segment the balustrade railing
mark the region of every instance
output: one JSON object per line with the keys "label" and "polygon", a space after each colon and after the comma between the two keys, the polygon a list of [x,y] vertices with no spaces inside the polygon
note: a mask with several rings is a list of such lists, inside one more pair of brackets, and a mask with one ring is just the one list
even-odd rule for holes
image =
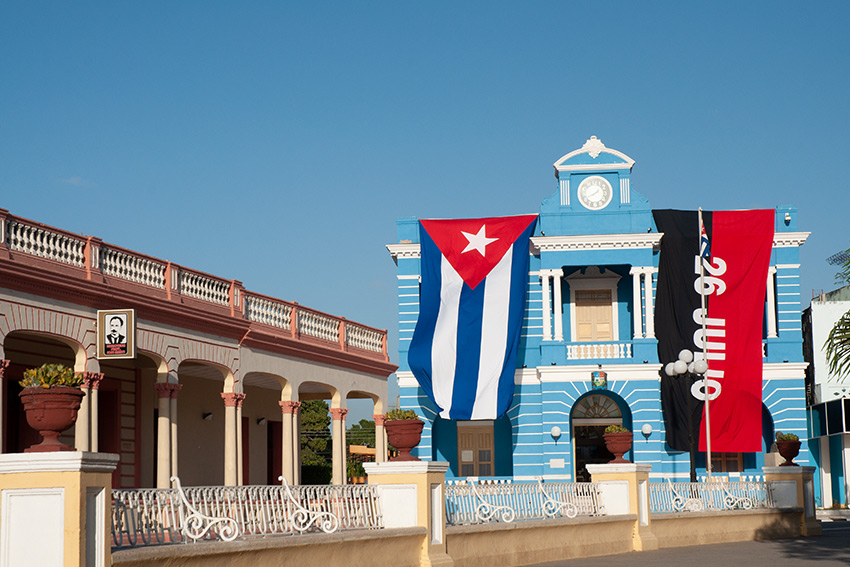
{"label": "balustrade railing", "polygon": [[230,282],[191,272],[181,271],[179,288],[181,294],[198,299],[222,305],[229,305],[229,296]]}
{"label": "balustrade railing", "polygon": [[257,322],[287,330],[291,330],[291,321],[293,306],[289,304],[271,299],[245,294],[246,316],[248,320]]}
{"label": "balustrade railing", "polygon": [[166,265],[140,256],[113,249],[102,247],[100,251],[100,267],[102,272],[107,275],[161,289],[165,288],[165,275]]}
{"label": "balustrade railing", "polygon": [[128,250],[104,243],[95,238],[80,236],[7,214],[4,210],[0,220],[0,246],[4,245],[12,250],[86,269],[88,278],[91,273],[99,272],[107,276],[165,291],[169,298],[174,293],[217,305],[231,307],[231,314],[292,332],[293,311],[297,311],[295,334],[320,339],[344,348],[352,348],[386,355],[385,331],[367,327],[284,301],[251,293],[244,293],[244,307],[240,303],[241,288],[230,281],[187,269]]}
{"label": "balustrade railing", "polygon": [[668,479],[666,482],[649,482],[650,511],[654,513],[695,512],[710,510],[750,509],[755,508],[773,508],[774,504],[770,482],[749,481],[735,482],[726,481],[714,482],[673,482]]}
{"label": "balustrade railing", "polygon": [[573,343],[567,345],[567,360],[573,360],[600,359],[627,359],[632,358],[632,344],[629,342],[621,342],[617,343]]}
{"label": "balustrade railing", "polygon": [[7,223],[6,238],[6,244],[10,249],[61,262],[81,267],[85,266],[85,241],[64,233],[33,225],[27,224],[11,219]]}
{"label": "balustrade railing", "polygon": [[600,509],[598,485],[591,483],[553,482],[544,483],[538,480],[538,483],[496,483],[464,482],[446,485],[446,515],[448,524],[473,524],[491,522],[512,522],[516,520],[542,519],[560,517],[574,517],[578,515],[597,515],[604,511]]}
{"label": "balustrade railing", "polygon": [[339,342],[339,336],[340,320],[321,313],[304,309],[300,309],[298,318],[299,332],[304,335],[321,339],[333,342]]}
{"label": "balustrade railing", "polygon": [[346,344],[353,347],[374,352],[383,352],[383,334],[379,331],[350,323],[346,323]]}
{"label": "balustrade railing", "polygon": [[314,531],[332,532],[337,530],[364,529],[379,529],[384,526],[375,485],[316,486],[304,485],[290,487],[286,485],[223,487],[182,487],[182,494],[178,484],[178,489],[117,489],[112,491],[113,503],[112,526],[113,546],[117,548],[140,545],[171,543],[201,539],[231,539],[237,537],[296,534]]}

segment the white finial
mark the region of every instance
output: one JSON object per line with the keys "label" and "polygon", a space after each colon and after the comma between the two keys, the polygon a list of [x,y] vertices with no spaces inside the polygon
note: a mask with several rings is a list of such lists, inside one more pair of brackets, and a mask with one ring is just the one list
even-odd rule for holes
{"label": "white finial", "polygon": [[595,136],[591,136],[582,147],[582,151],[583,150],[587,151],[590,156],[595,159],[602,151],[607,149],[605,145]]}

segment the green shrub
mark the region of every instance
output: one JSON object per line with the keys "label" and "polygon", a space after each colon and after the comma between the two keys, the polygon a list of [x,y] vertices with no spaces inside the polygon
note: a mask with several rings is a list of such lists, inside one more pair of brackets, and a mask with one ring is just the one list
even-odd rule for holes
{"label": "green shrub", "polygon": [[23,377],[19,382],[22,388],[38,387],[45,388],[49,388],[57,386],[79,387],[83,382],[83,375],[74,373],[73,369],[61,364],[55,364],[47,363],[38,368],[31,368],[24,371]]}
{"label": "green shrub", "polygon": [[630,431],[621,425],[612,424],[606,427],[605,432],[606,434],[613,433],[627,433]]}
{"label": "green shrub", "polygon": [[799,437],[795,434],[791,433],[784,433],[778,430],[775,435],[776,441],[799,441]]}
{"label": "green shrub", "polygon": [[387,413],[386,418],[388,420],[415,420],[419,419],[414,410],[406,409],[408,410],[396,409],[392,409]]}

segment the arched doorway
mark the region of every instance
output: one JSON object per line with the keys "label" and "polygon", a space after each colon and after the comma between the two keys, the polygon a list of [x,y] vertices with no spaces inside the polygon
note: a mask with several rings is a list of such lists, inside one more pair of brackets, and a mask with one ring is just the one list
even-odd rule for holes
{"label": "arched doorway", "polygon": [[595,392],[578,399],[573,406],[571,413],[571,419],[573,446],[574,477],[576,482],[589,482],[591,478],[586,468],[586,464],[596,464],[607,463],[615,457],[605,448],[603,436],[606,426],[614,424],[623,425],[624,421],[623,412],[618,402],[609,395]]}

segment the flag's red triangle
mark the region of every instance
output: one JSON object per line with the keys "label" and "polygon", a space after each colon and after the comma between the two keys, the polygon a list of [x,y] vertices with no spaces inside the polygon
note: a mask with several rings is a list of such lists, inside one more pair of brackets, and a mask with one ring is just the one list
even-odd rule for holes
{"label": "flag's red triangle", "polygon": [[474,289],[501,260],[524,230],[536,219],[538,215],[520,215],[522,216],[497,217],[473,219],[421,220],[422,225],[447,260],[470,288]]}

